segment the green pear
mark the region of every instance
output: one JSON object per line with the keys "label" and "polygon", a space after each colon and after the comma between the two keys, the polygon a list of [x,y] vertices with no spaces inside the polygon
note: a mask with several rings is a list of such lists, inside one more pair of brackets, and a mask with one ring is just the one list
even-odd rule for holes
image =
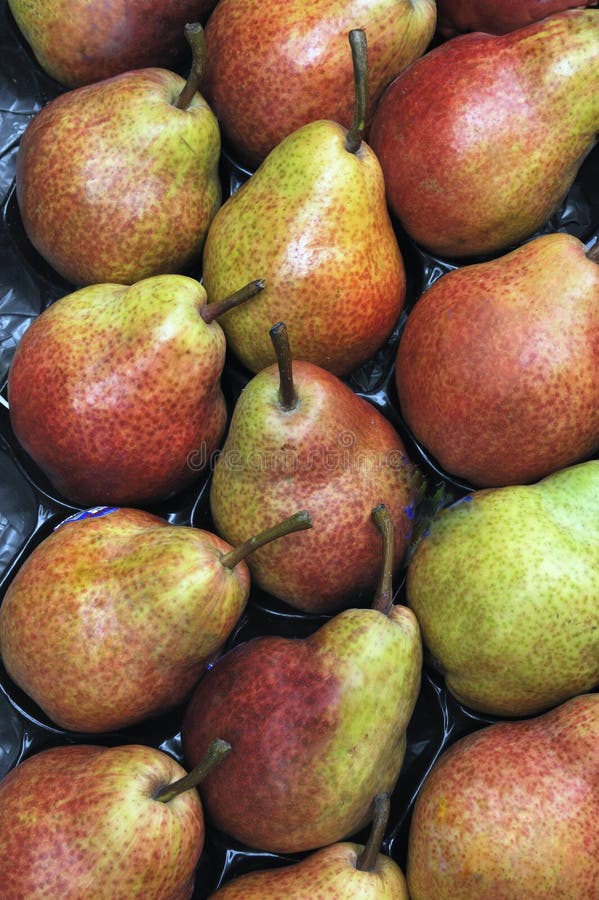
{"label": "green pear", "polygon": [[400,868],[394,860],[379,850],[389,812],[389,799],[387,795],[379,795],[375,798],[373,826],[366,846],[348,842],[333,844],[312,853],[299,862],[289,865],[266,870],[260,870],[235,878],[210,895],[210,900],[268,900],[284,897],[294,900],[305,900],[316,897],[334,900],[408,900],[406,881]]}
{"label": "green pear", "polygon": [[236,548],[210,532],[189,526],[170,525],[166,520],[145,511],[122,509],[100,509],[99,514],[78,516],[62,524],[33,550],[12,580],[0,607],[0,656],[11,679],[34,700],[56,725],[75,732],[96,733],[120,729],[167,711],[182,703],[224,644],[246,607],[251,580],[244,557],[265,540],[272,540],[294,528],[309,528],[309,516],[302,512]]}
{"label": "green pear", "polygon": [[128,900],[132,897],[156,900],[187,900],[193,896],[198,864],[204,845],[205,827],[202,804],[196,787],[212,767],[219,764],[231,747],[225,742],[216,740],[198,767],[188,774],[169,754],[152,747],[134,744],[110,747],[76,743],[42,750],[18,765],[0,783],[0,864],[3,900],[92,897],[97,900]]}
{"label": "green pear", "polygon": [[[76,286],[107,282],[129,284],[153,275],[184,271],[200,260],[207,229],[222,200],[218,168],[221,144],[218,123],[210,107],[195,89],[200,74],[195,59],[187,82],[176,73],[162,68],[135,69],[67,92],[50,101],[29,123],[20,142],[16,164],[16,195],[24,229],[33,246],[62,277]],[[187,33],[197,47],[195,56],[200,66],[203,34],[197,26],[189,26]]]}
{"label": "green pear", "polygon": [[[273,149],[256,172],[223,204],[211,224],[203,253],[203,280],[210,299],[227,295],[258,274],[268,283],[261,297],[243,310],[228,312],[221,321],[231,351],[254,374],[276,360],[267,333],[272,323],[285,319],[296,356],[343,376],[370,358],[385,341],[399,318],[405,297],[406,277],[402,255],[387,211],[384,180],[376,155],[360,137],[364,124],[364,93],[356,90],[356,122],[350,131],[333,121],[317,120],[296,130]],[[366,64],[363,32],[351,32],[357,71],[364,72]]]}
{"label": "green pear", "polygon": [[411,431],[447,472],[466,480],[469,484],[486,487],[536,481],[552,472],[588,458],[599,449],[599,260],[573,235],[558,233],[541,236],[494,260],[458,268],[441,277],[420,298],[409,315],[399,343],[395,376],[402,414]]}
{"label": "green pear", "polygon": [[447,686],[460,702],[480,712],[503,716],[523,716],[536,714],[599,685],[599,460],[592,460],[556,472],[533,485],[515,485],[476,491],[440,512],[415,550],[407,571],[407,602],[418,618],[425,646],[445,677]]}
{"label": "green pear", "polygon": [[123,72],[148,66],[165,66],[170,68],[180,61],[186,46],[184,35],[184,24],[207,15],[216,0],[180,0],[176,3],[166,4],[161,0],[106,0],[99,4],[84,0],[8,0],[8,5],[18,26],[43,70],[65,87],[71,88],[98,81]]}
{"label": "green pear", "polygon": [[493,724],[461,739],[441,755],[418,793],[410,826],[407,871],[410,900],[576,900],[598,897],[599,869],[599,694],[585,694],[574,698],[536,718]]}
{"label": "green pear", "polygon": [[488,256],[503,252],[541,230],[566,196],[585,157],[595,145],[599,124],[599,10],[575,9],[558,13],[504,35],[473,33],[450,39],[426,53],[389,85],[377,107],[369,137],[384,171],[389,205],[412,239],[442,257]]}
{"label": "green pear", "polygon": [[347,54],[346,33],[359,25],[365,28],[372,53],[368,92],[368,108],[373,111],[384,88],[392,78],[423,53],[433,35],[436,19],[435,0],[311,0],[287,0],[282,4],[266,4],[257,0],[220,0],[206,24],[207,61],[202,89],[217,114],[228,144],[237,156],[253,165],[262,159],[290,133],[311,121],[328,118],[349,127],[352,119],[351,98],[352,72]]}
{"label": "green pear", "polygon": [[17,439],[60,494],[77,505],[144,505],[167,497],[195,482],[224,436],[227,412],[220,380],[225,360],[225,337],[216,319],[220,311],[260,290],[263,282],[256,282],[219,304],[206,305],[206,291],[197,280],[179,274],[147,278],[131,286],[104,284],[87,286],[56,301],[30,325],[18,345],[8,373],[8,395],[11,425]]}
{"label": "green pear", "polygon": [[381,582],[372,607],[344,610],[328,620],[307,638],[286,638],[272,635],[252,638],[221,656],[198,684],[183,716],[182,737],[184,756],[192,768],[216,735],[229,742],[233,749],[221,765],[202,782],[202,798],[212,825],[253,848],[280,853],[306,852],[344,839],[366,826],[373,816],[373,796],[393,791],[402,766],[406,745],[406,731],[419,691],[422,663],[421,637],[414,614],[404,606],[392,603],[393,525],[387,512],[381,505],[373,513],[382,532],[384,549]]}
{"label": "green pear", "polygon": [[[229,543],[238,543],[253,533],[278,521],[291,502],[311,511],[314,528],[258,550],[248,561],[254,584],[297,609],[313,613],[328,613],[369,600],[377,584],[380,538],[370,515],[374,504],[385,503],[394,522],[395,572],[399,570],[411,538],[415,507],[420,494],[421,479],[394,427],[378,410],[331,373],[309,362],[293,361],[283,322],[270,329],[278,362],[255,375],[241,393],[234,408],[227,436],[214,467],[210,488],[210,505],[215,528]],[[351,560],[351,565],[339,564],[342,559]]]}

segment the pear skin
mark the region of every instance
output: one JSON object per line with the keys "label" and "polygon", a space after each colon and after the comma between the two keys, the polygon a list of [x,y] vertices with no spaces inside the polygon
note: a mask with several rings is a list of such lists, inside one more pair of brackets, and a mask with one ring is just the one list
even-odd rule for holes
{"label": "pear skin", "polygon": [[599,125],[599,10],[576,9],[562,12],[501,36],[473,33],[455,37],[426,53],[389,85],[375,112],[369,140],[382,165],[390,207],[411,237],[425,248],[445,258],[481,257],[505,251],[541,229],[565,197],[582,163],[595,144]]}
{"label": "pear skin", "polygon": [[173,708],[184,701],[212,658],[217,655],[244,610],[249,594],[249,571],[244,560],[231,570],[220,563],[220,557],[232,547],[217,536],[196,528],[170,525],[166,520],[140,510],[118,509],[101,516],[66,522],[44,539],[30,554],[11,583],[0,607],[0,654],[8,674],[58,726],[75,732],[96,733],[117,730]]}
{"label": "pear skin", "polygon": [[293,131],[312,121],[328,118],[349,128],[352,118],[352,65],[347,53],[347,31],[360,25],[366,29],[370,48],[368,108],[374,110],[384,87],[401,71],[424,52],[433,35],[436,21],[436,9],[433,0],[313,0],[288,0],[280,6],[271,7],[257,0],[220,0],[206,25],[206,71],[201,87],[218,117],[229,145],[237,157],[254,166]]}
{"label": "pear skin", "polygon": [[592,460],[552,474],[534,485],[518,485],[477,491],[440,512],[415,550],[407,571],[407,602],[418,618],[424,642],[444,677],[448,688],[460,702],[479,712],[502,716],[532,716],[599,685],[599,460]]}
{"label": "pear skin", "polygon": [[253,374],[275,361],[268,329],[279,320],[285,320],[295,358],[308,360],[338,375],[346,374],[371,357],[387,339],[399,317],[405,299],[406,277],[402,255],[387,211],[384,182],[378,159],[364,141],[355,153],[345,149],[346,129],[331,121],[316,121],[300,128],[279,144],[246,183],[221,206],[209,229],[203,256],[203,281],[211,303],[231,293],[246,282],[258,277],[266,279],[266,287],[259,297],[220,318],[230,349]]}
{"label": "pear skin", "polygon": [[145,279],[130,287],[112,284],[92,285],[62,297],[40,315],[27,330],[18,345],[9,371],[8,388],[11,425],[19,442],[62,495],[78,505],[143,505],[171,495],[197,480],[202,460],[204,467],[223,436],[227,416],[220,380],[225,358],[225,337],[217,321],[206,324],[200,313],[206,302],[205,289],[194,279],[174,274]]}
{"label": "pear skin", "polygon": [[333,612],[371,596],[377,584],[380,555],[380,536],[370,516],[374,505],[385,502],[394,521],[395,571],[399,569],[411,537],[414,514],[421,483],[419,473],[408,457],[405,446],[389,421],[370,403],[354,394],[340,379],[320,367],[299,360],[293,362],[293,377],[298,399],[297,408],[285,412],[279,404],[279,370],[276,364],[261,371],[248,383],[235,405],[226,439],[215,464],[210,489],[210,505],[216,531],[234,545],[286,515],[290,504],[311,510],[313,529],[284,538],[256,551],[248,560],[254,584],[299,610],[316,613]]}
{"label": "pear skin", "polygon": [[184,753],[189,767],[202,757],[215,732],[233,747],[227,758],[202,781],[202,800],[213,825],[251,847],[281,853],[313,850],[344,839],[365,826],[372,817],[372,798],[379,793],[390,793],[397,780],[405,754],[406,730],[419,691],[422,655],[418,626],[413,612],[397,604],[386,614],[374,609],[350,609],[335,615],[308,638],[256,637],[222,655],[198,685],[185,712],[182,731]]}
{"label": "pear skin", "polygon": [[410,828],[407,875],[411,900],[517,900],[596,898],[599,884],[599,694],[586,694],[571,699],[555,709],[533,719],[493,724],[458,741],[441,755],[418,793]]}
{"label": "pear skin", "polygon": [[471,31],[479,31],[496,34],[503,34],[525,26],[567,9],[598,5],[596,1],[582,3],[577,0],[437,0],[438,21],[436,30],[445,38],[452,37],[456,34]]}
{"label": "pear skin", "polygon": [[531,482],[589,457],[599,449],[599,264],[586,256],[584,245],[572,235],[557,233],[536,238],[498,259],[457,269],[440,278],[420,298],[410,313],[400,340],[395,376],[401,412],[413,433],[447,472],[473,485],[485,487]]}

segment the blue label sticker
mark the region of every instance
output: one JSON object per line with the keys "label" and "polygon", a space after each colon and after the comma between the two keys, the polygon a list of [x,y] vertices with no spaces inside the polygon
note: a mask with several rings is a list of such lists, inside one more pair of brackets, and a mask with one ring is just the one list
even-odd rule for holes
{"label": "blue label sticker", "polygon": [[68,517],[53,529],[55,530],[65,524],[92,518],[98,518],[116,511],[120,508],[118,507],[99,506],[78,512]]}

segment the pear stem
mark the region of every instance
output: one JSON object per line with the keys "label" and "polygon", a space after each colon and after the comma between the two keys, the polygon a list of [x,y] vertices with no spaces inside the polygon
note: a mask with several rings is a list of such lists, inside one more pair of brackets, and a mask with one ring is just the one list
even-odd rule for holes
{"label": "pear stem", "polygon": [[227,741],[217,738],[209,746],[204,757],[189,773],[172,783],[161,787],[154,795],[153,799],[166,803],[173,799],[180,794],[197,786],[208,774],[214,768],[222,761],[232,748]]}
{"label": "pear stem", "polygon": [[355,92],[354,103],[353,121],[346,135],[345,148],[349,153],[356,153],[362,142],[362,138],[365,127],[368,90],[368,63],[366,35],[364,29],[352,29],[349,33],[349,41],[352,53]]}
{"label": "pear stem", "polygon": [[301,530],[312,528],[312,520],[308,511],[302,510],[273,526],[268,528],[219,557],[222,565],[230,569],[234,568],[238,563],[255,550],[272,541],[288,534]]}
{"label": "pear stem", "polygon": [[206,53],[204,29],[201,24],[196,22],[186,25],[184,30],[185,36],[192,51],[192,61],[190,70],[185,84],[175,104],[175,107],[184,110],[188,108],[198,88],[204,73]]}
{"label": "pear stem", "polygon": [[286,327],[283,322],[279,322],[271,328],[269,333],[272,341],[277,359],[280,377],[279,394],[279,401],[284,411],[290,411],[296,408],[298,404],[298,398],[293,381],[292,362],[292,356]]}
{"label": "pear stem", "polygon": [[209,324],[215,319],[230,309],[239,305],[257,294],[263,290],[266,283],[264,279],[257,279],[245,285],[228,297],[218,301],[212,302],[200,309],[200,314],[206,323]]}
{"label": "pear stem", "polygon": [[387,616],[393,604],[392,580],[393,576],[394,536],[393,523],[387,508],[384,504],[380,504],[372,512],[372,516],[382,536],[383,542],[383,561],[380,578],[372,607]]}
{"label": "pear stem", "polygon": [[377,794],[374,800],[374,813],[372,825],[368,840],[356,863],[356,868],[361,871],[373,871],[376,866],[376,862],[381,849],[382,842],[389,818],[390,812],[390,798],[388,793]]}

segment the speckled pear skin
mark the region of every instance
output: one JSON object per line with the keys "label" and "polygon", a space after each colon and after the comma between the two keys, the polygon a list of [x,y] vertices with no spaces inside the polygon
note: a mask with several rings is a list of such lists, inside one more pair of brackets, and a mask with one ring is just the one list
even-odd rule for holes
{"label": "speckled pear skin", "polygon": [[404,303],[406,284],[404,263],[387,209],[381,168],[371,149],[363,142],[355,154],[344,149],[346,130],[332,121],[316,121],[297,130],[276,147],[249,180],[223,204],[210,226],[203,253],[203,280],[210,303],[221,299],[255,278],[265,278],[266,286],[259,297],[221,316],[229,348],[248,369],[255,373],[276,360],[268,331],[278,320],[285,320],[294,357],[312,362],[342,376],[370,358],[388,337],[398,319]]}
{"label": "speckled pear skin", "polygon": [[205,830],[202,806],[196,790],[189,790],[166,803],[153,799],[154,792],[182,777],[186,772],[170,755],[153,748],[134,744],[107,748],[82,743],[41,750],[10,771],[0,784],[0,860],[3,900],[31,897],[76,898],[88,896],[103,900],[127,900],[134,897],[162,900],[187,900],[192,896],[197,866],[204,844]]}
{"label": "speckled pear skin", "polygon": [[237,157],[255,164],[297,128],[318,119],[331,119],[349,128],[352,120],[353,80],[351,56],[348,51],[348,33],[353,28],[364,28],[367,34],[369,63],[368,110],[370,116],[385,86],[425,50],[434,33],[437,9],[433,0],[289,0],[275,8],[256,0],[220,0],[206,24],[206,72],[201,87],[216,112],[228,142]]}
{"label": "speckled pear skin", "polygon": [[8,388],[11,425],[19,442],[63,496],[81,506],[108,504],[142,505],[171,495],[193,482],[223,437],[227,412],[220,382],[225,356],[225,337],[217,321],[206,324],[199,313],[207,298],[202,284],[186,276],[170,275],[146,279],[130,287],[110,284],[88,286],[59,299],[33,322],[19,343],[9,371]]}
{"label": "speckled pear skin", "polygon": [[183,718],[182,737],[188,768],[198,762],[215,733],[232,745],[231,753],[201,782],[205,812],[216,827],[254,848],[283,853],[312,850],[349,837],[371,821],[373,796],[393,789],[404,759],[407,726],[419,691],[422,663],[422,649],[417,621],[410,610],[396,604],[388,615],[373,609],[349,609],[334,616],[307,638],[257,637],[222,655],[197,686]]}
{"label": "speckled pear skin", "polygon": [[375,868],[370,871],[363,871],[356,868],[357,861],[363,849],[362,845],[347,842],[334,844],[316,851],[297,863],[273,869],[258,870],[239,877],[225,884],[210,896],[210,900],[274,900],[283,896],[292,900],[409,900],[405,878],[396,862],[388,856],[379,853]]}
{"label": "speckled pear skin", "polygon": [[454,270],[434,283],[413,307],[399,342],[395,377],[402,414],[414,434],[447,472],[482,487],[532,482],[593,455],[599,448],[599,264],[586,257],[584,245],[574,236],[556,233],[531,240],[512,252],[494,260]]}
{"label": "speckled pear skin", "polygon": [[531,486],[513,486],[477,491],[440,513],[414,552],[407,573],[407,602],[418,618],[424,642],[445,676],[447,686],[459,701],[478,711],[501,716],[526,716],[536,714],[599,685],[599,460],[593,460],[559,471]]}
{"label": "speckled pear skin", "polygon": [[208,226],[221,202],[221,187],[218,173],[220,134],[217,120],[205,100],[197,92],[186,110],[177,109],[174,105],[185,83],[182,77],[165,69],[151,68],[128,72],[65,93],[48,103],[30,122],[20,142],[16,166],[17,202],[26,234],[39,253],[64,279],[76,286],[106,282],[130,284],[152,275],[186,271],[193,263],[199,263]]}
{"label": "speckled pear skin", "polygon": [[584,3],[577,0],[437,0],[438,21],[437,25],[439,33],[446,39],[462,32],[479,31],[497,34],[503,34],[525,26],[567,9],[596,6],[596,0]]}
{"label": "speckled pear skin", "polygon": [[459,258],[494,255],[513,247],[543,228],[567,193],[586,155],[594,147],[599,126],[599,10],[568,10],[500,36],[477,33],[463,35],[446,42],[424,55],[389,85],[376,110],[369,138],[384,170],[390,208],[414,240],[439,256]]}
{"label": "speckled pear skin", "polygon": [[0,656],[9,675],[59,727],[81,733],[99,733],[121,729],[176,707],[185,700],[213,657],[218,654],[244,610],[249,594],[249,572],[244,561],[231,570],[220,564],[220,556],[232,547],[213,533],[190,527],[169,525],[166,520],[139,510],[119,509],[105,515],[64,523],[36,547],[16,574],[0,607]]}
{"label": "speckled pear skin", "polygon": [[300,610],[316,613],[328,613],[366,601],[369,605],[378,581],[381,557],[381,534],[372,519],[373,507],[385,503],[393,520],[395,572],[400,568],[410,539],[421,480],[397,432],[382,414],[329,372],[308,362],[293,362],[293,379],[299,402],[297,409],[285,412],[279,404],[279,366],[268,367],[253,378],[241,394],[234,409],[227,437],[214,467],[210,489],[210,506],[216,531],[234,545],[289,515],[290,508],[307,508],[313,521],[313,528],[287,536],[252,553],[248,558],[253,584]]}
{"label": "speckled pear skin", "polygon": [[175,4],[165,4],[160,0],[105,0],[100,4],[80,0],[9,0],[8,5],[19,27],[32,49],[41,67],[65,87],[71,88],[98,81],[125,71],[151,66],[175,67],[188,48],[184,36],[184,25],[206,15],[214,4],[214,0],[180,0]]}
{"label": "speckled pear skin", "polygon": [[494,724],[462,739],[441,755],[418,794],[410,829],[407,874],[411,900],[521,900],[595,898],[599,891],[599,842],[597,824],[599,813],[599,694],[586,694],[569,700],[557,708],[533,719]]}

